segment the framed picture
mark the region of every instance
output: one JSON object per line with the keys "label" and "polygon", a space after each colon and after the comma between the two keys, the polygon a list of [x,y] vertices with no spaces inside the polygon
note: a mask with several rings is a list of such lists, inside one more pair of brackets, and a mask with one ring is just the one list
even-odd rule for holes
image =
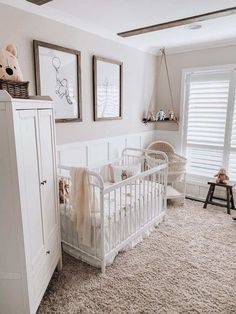
{"label": "framed picture", "polygon": [[37,95],[50,95],[54,102],[56,122],[65,122],[82,121],[81,100],[81,55],[79,51],[62,47],[55,45],[34,40],[33,42],[34,48],[35,71],[36,85],[36,91]]}
{"label": "framed picture", "polygon": [[93,56],[93,72],[94,94],[94,120],[98,121],[122,119],[122,92],[123,70],[123,63],[118,61],[113,60],[101,57]]}

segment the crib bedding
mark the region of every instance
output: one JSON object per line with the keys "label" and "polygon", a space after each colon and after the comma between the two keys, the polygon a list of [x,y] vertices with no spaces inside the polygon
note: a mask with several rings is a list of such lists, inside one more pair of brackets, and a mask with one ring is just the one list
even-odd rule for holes
{"label": "crib bedding", "polygon": [[[118,191],[113,191],[109,194],[105,194],[104,199],[104,208],[105,224],[109,224],[109,216],[111,221],[118,221],[122,218],[122,214],[125,215],[129,215],[135,211],[138,216],[139,210],[142,207],[144,198],[149,199],[149,202],[153,202],[153,206],[155,202],[154,196],[152,200],[150,197],[150,190],[152,189],[157,191],[157,198],[158,196],[158,192],[163,190],[162,186],[158,183],[145,181],[138,183],[129,185],[121,187],[121,193]],[[100,226],[100,213],[95,213],[95,214],[92,220],[93,225]],[[106,186],[113,185],[110,183],[106,183]]]}
{"label": "crib bedding", "polygon": [[[120,191],[113,191],[104,195],[104,212],[105,234],[105,252],[109,252],[111,249],[116,247],[120,240],[124,240],[137,226],[141,227],[147,222],[149,217],[157,216],[157,209],[161,210],[163,207],[163,200],[162,193],[164,189],[161,184],[153,182],[143,181],[135,184],[123,186]],[[91,214],[92,236],[91,246],[86,246],[79,242],[75,223],[71,218],[71,210],[70,206],[62,204],[60,209],[61,213],[61,222],[62,240],[75,246],[81,248],[79,249],[94,256],[101,257],[101,216],[99,211]],[[150,227],[137,239],[129,244],[126,248],[131,248],[143,239],[148,236],[154,227]],[[87,255],[84,258],[80,254],[79,258],[84,259],[88,263],[94,266],[100,267],[100,263],[93,259],[89,259]],[[118,252],[115,252],[113,255],[108,257],[106,261],[106,265],[111,264]],[[70,248],[65,245],[64,248],[69,253],[73,255]],[[156,197],[149,193],[152,188],[152,191],[156,190]],[[144,210],[144,205],[148,203],[149,211]],[[112,183],[106,183],[104,187],[109,187]],[[144,198],[146,198],[146,203],[144,203]]]}
{"label": "crib bedding", "polygon": [[[164,190],[162,185],[158,183],[145,181],[140,183],[124,186],[120,190],[110,192],[105,194],[104,199],[104,210],[105,224],[107,224],[111,221],[119,221],[122,216],[121,214],[129,215],[133,211],[136,209],[137,215],[145,197],[149,202],[153,202],[154,207],[155,203],[159,196]],[[92,212],[91,219],[91,223],[94,227],[95,225],[100,227],[101,223],[101,216],[100,212]],[[72,219],[72,214],[71,207],[68,203],[66,204],[61,204],[61,214],[65,215]],[[150,190],[156,190],[156,197],[150,198]],[[108,181],[105,185],[105,188],[114,185]]]}

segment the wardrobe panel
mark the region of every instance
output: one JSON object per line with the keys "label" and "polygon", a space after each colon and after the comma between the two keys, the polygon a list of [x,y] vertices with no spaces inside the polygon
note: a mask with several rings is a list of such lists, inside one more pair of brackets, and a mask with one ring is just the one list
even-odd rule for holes
{"label": "wardrobe panel", "polygon": [[40,172],[39,151],[37,114],[37,110],[27,110],[23,111],[18,111],[18,126],[21,134],[18,137],[20,151],[19,154],[19,168],[21,173],[19,177],[22,188],[23,195],[22,196],[22,201],[24,205],[24,210],[26,211],[28,235],[28,240],[30,243],[30,250],[31,262],[33,270],[40,261],[45,249],[44,246],[45,244],[43,228],[43,218],[41,202],[41,183]]}
{"label": "wardrobe panel", "polygon": [[52,110],[48,109],[44,110],[39,110],[38,114],[40,141],[41,165],[41,176],[44,183],[42,187],[42,199],[43,203],[44,223],[44,232],[47,243],[53,235],[53,233],[57,232],[57,211],[55,189],[56,180],[55,165],[55,159],[54,144],[53,137],[54,139],[53,120],[53,115]]}

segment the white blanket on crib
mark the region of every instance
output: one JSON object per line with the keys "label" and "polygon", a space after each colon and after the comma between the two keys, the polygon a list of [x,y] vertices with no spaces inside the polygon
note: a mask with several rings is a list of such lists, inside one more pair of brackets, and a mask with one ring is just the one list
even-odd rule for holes
{"label": "white blanket on crib", "polygon": [[94,196],[89,181],[89,176],[87,168],[71,168],[71,185],[70,202],[72,209],[72,218],[76,223],[77,232],[80,242],[87,246],[91,246],[92,238],[91,213],[98,208],[98,203],[95,194]]}

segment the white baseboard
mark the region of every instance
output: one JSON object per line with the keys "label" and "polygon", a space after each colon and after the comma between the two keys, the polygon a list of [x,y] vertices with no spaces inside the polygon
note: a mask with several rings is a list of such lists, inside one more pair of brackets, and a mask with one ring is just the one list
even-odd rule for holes
{"label": "white baseboard", "polygon": [[[208,181],[206,177],[205,183],[204,181],[200,181],[188,180],[186,182],[186,197],[187,197],[201,201],[205,201],[209,189],[209,185],[207,183],[209,180]],[[222,198],[226,198],[226,189],[224,188],[217,187],[214,195]],[[233,190],[234,198],[236,201],[236,190],[234,189]]]}

